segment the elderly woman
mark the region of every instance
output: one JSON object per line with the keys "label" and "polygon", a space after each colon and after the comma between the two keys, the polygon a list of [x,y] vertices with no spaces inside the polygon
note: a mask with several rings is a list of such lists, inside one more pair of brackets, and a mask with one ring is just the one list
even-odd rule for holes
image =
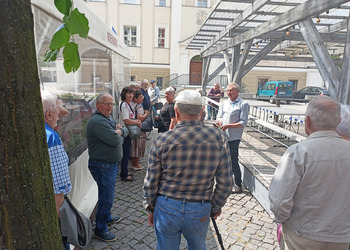
{"label": "elderly woman", "polygon": [[342,104],[341,107],[341,121],[339,125],[337,126],[336,130],[339,135],[343,138],[347,140],[350,140],[350,106]]}
{"label": "elderly woman", "polygon": [[[121,118],[123,121],[125,125],[132,125],[136,124],[140,127],[141,126],[141,122],[140,120],[136,118],[135,114],[131,106],[131,103],[133,99],[134,94],[134,90],[132,87],[128,86],[122,89],[121,96],[122,102],[120,107],[121,113]],[[129,136],[124,138],[123,149],[123,156],[121,162],[121,166],[120,177],[122,181],[133,181],[135,180],[132,175],[128,173],[128,162],[130,157],[131,149],[131,139]]]}
{"label": "elderly woman", "polygon": [[174,104],[175,94],[175,90],[171,87],[170,87],[165,90],[165,98],[167,102],[164,105],[161,109],[158,118],[159,123],[158,132],[165,132],[174,128],[176,124],[175,112],[174,108],[175,102]]}
{"label": "elderly woman", "polygon": [[[142,170],[144,168],[143,167],[139,165],[139,161],[140,157],[144,157],[145,152],[146,140],[146,132],[141,132],[141,136],[138,138],[132,139],[131,154],[131,160],[132,166],[134,171]],[[136,114],[136,118],[143,122],[149,114],[150,112],[147,110],[145,111],[142,104],[144,99],[144,97],[141,92],[142,91],[136,90],[134,94],[133,101],[131,105],[135,114]]]}

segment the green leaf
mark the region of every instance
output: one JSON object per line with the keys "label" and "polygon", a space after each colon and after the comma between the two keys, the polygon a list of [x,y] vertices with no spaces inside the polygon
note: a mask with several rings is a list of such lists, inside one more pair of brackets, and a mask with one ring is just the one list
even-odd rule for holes
{"label": "green leaf", "polygon": [[78,9],[76,8],[70,13],[67,20],[66,25],[68,29],[71,34],[79,34],[80,37],[85,38],[86,38],[89,31],[89,22],[87,18],[86,19],[85,14],[80,13]]}
{"label": "green leaf", "polygon": [[63,51],[64,63],[64,68],[67,74],[68,73],[77,71],[80,66],[81,62],[80,63],[80,58],[78,50],[78,46],[77,44],[73,42],[69,42],[65,47]]}
{"label": "green leaf", "polygon": [[57,59],[57,56],[60,50],[61,49],[56,49],[54,50],[48,50],[45,52],[44,59],[43,59],[45,62],[54,61]]}
{"label": "green leaf", "polygon": [[55,33],[56,34],[54,34],[49,47],[51,50],[58,49],[64,47],[69,41],[70,35],[65,25],[61,25]]}
{"label": "green leaf", "polygon": [[63,14],[66,16],[68,16],[70,14],[70,10],[72,5],[72,0],[54,0],[55,5],[58,10]]}

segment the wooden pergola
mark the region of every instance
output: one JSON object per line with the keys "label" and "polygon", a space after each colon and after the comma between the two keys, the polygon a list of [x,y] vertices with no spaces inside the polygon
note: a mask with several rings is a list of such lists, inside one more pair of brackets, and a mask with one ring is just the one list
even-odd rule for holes
{"label": "wooden pergola", "polygon": [[223,58],[223,63],[211,76],[217,74],[225,68],[229,81],[240,83],[242,78],[255,66],[262,60],[313,62],[315,63],[333,99],[345,104],[350,104],[350,46],[350,25],[349,20],[350,0],[218,0],[210,14],[188,44],[187,49],[200,49],[203,60],[203,70],[202,85],[204,92],[208,79],[208,72],[210,64],[212,58]]}

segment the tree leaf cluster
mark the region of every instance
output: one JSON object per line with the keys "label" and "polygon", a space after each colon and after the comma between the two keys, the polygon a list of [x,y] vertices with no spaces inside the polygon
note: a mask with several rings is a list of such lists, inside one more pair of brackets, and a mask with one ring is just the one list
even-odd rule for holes
{"label": "tree leaf cluster", "polygon": [[85,14],[79,12],[77,8],[73,9],[73,5],[72,0],[54,0],[55,5],[58,10],[64,15],[63,19],[63,23],[56,29],[55,33],[52,38],[49,48],[46,52],[44,58],[45,62],[51,61],[55,61],[61,49],[63,48],[63,56],[64,60],[63,64],[66,73],[74,72],[78,70],[81,64],[78,46],[74,39],[74,35],[78,34],[81,38],[86,38],[90,29],[88,20],[85,16]]}

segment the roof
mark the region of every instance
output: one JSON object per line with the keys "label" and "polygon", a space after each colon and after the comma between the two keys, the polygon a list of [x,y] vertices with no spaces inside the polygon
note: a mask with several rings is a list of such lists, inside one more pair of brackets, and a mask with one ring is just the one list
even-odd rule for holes
{"label": "roof", "polygon": [[301,31],[298,23],[309,18],[315,25],[329,53],[333,59],[341,59],[344,52],[344,44],[346,41],[350,5],[350,1],[338,0],[235,0],[218,0],[208,17],[193,37],[186,49],[191,49],[200,50],[202,57],[215,56],[215,57],[222,56],[224,51],[233,51],[234,46],[242,51],[247,42],[250,41],[249,59],[261,52],[264,54],[264,47],[266,51],[264,57],[265,59],[274,60],[313,61],[311,54]]}

